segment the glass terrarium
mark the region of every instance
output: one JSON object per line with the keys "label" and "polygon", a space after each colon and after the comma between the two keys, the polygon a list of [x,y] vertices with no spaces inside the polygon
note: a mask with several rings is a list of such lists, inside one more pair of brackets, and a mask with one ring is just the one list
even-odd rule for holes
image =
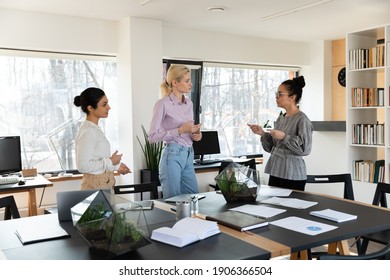
{"label": "glass terrarium", "polygon": [[108,191],[99,190],[94,193],[78,204],[71,208],[73,224],[81,235],[91,247],[91,251],[98,254],[103,258],[110,259],[149,244],[151,243],[146,237],[150,236],[147,222],[142,207],[138,204],[127,200],[122,197],[113,195]]}
{"label": "glass terrarium", "polygon": [[260,187],[260,172],[238,163],[232,162],[217,176],[215,178],[216,183],[221,191],[224,197],[227,202],[244,201],[249,201],[247,202],[255,201],[257,196],[258,190]]}

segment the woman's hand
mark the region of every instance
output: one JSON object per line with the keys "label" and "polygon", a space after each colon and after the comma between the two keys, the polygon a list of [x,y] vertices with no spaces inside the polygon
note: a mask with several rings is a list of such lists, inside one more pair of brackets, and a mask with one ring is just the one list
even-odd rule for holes
{"label": "woman's hand", "polygon": [[200,141],[202,138],[202,133],[200,131],[199,129],[199,131],[191,134],[191,139],[194,141]]}
{"label": "woman's hand", "polygon": [[118,151],[115,151],[110,158],[111,161],[113,165],[118,165],[120,163],[122,156],[122,154],[118,154]]}
{"label": "woman's hand", "polygon": [[262,136],[266,133],[265,132],[261,126],[254,124],[246,124],[249,126],[253,133],[257,134],[261,136]]}
{"label": "woman's hand", "polygon": [[283,131],[277,130],[271,130],[269,131],[271,136],[275,139],[279,140],[283,140],[285,137],[285,133]]}
{"label": "woman's hand", "polygon": [[126,164],[122,163],[121,162],[120,166],[117,171],[119,173],[122,175],[127,175],[125,174],[131,173],[131,171]]}

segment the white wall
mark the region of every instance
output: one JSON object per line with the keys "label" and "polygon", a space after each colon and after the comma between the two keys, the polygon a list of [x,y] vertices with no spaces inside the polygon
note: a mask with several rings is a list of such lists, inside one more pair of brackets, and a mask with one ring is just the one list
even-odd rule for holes
{"label": "white wall", "polygon": [[[148,128],[151,118],[153,107],[159,96],[159,85],[161,81],[161,58],[199,59],[209,61],[270,64],[300,66],[307,81],[301,108],[313,120],[324,120],[326,115],[324,102],[328,97],[330,63],[329,42],[293,42],[246,37],[221,33],[204,32],[164,27],[160,21],[137,18],[126,18],[119,22],[52,15],[0,9],[0,48],[7,48],[118,55],[118,84],[120,97],[118,106],[119,114],[119,150],[124,153],[124,160],[134,172],[120,179],[119,183],[138,182],[139,171],[144,165],[140,148],[135,136],[141,134],[141,123]],[[79,182],[68,181],[55,184],[54,188],[47,188],[44,198],[44,203],[51,204],[56,189],[78,189]],[[27,205],[26,197],[18,194],[19,199],[18,204]],[[331,149],[334,155],[325,155],[332,158],[340,153],[336,149]]]}

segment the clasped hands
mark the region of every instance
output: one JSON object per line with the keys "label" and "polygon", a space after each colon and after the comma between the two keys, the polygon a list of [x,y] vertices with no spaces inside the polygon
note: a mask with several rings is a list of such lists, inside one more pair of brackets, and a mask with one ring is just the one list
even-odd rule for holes
{"label": "clasped hands", "polygon": [[116,150],[110,158],[112,162],[113,165],[118,165],[120,162],[120,165],[117,171],[118,173],[122,175],[127,175],[125,174],[131,173],[131,171],[129,167],[126,164],[122,163],[121,162],[122,154],[118,154],[118,150],[117,152]]}

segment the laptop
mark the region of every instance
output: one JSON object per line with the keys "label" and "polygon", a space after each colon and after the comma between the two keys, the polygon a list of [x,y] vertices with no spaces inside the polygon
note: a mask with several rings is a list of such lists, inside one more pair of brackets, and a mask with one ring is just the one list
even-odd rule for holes
{"label": "laptop", "polygon": [[73,191],[57,192],[57,205],[58,219],[60,222],[67,221],[72,221],[72,218],[70,210],[71,208],[88,197],[89,196],[98,191],[99,190],[77,190]]}

